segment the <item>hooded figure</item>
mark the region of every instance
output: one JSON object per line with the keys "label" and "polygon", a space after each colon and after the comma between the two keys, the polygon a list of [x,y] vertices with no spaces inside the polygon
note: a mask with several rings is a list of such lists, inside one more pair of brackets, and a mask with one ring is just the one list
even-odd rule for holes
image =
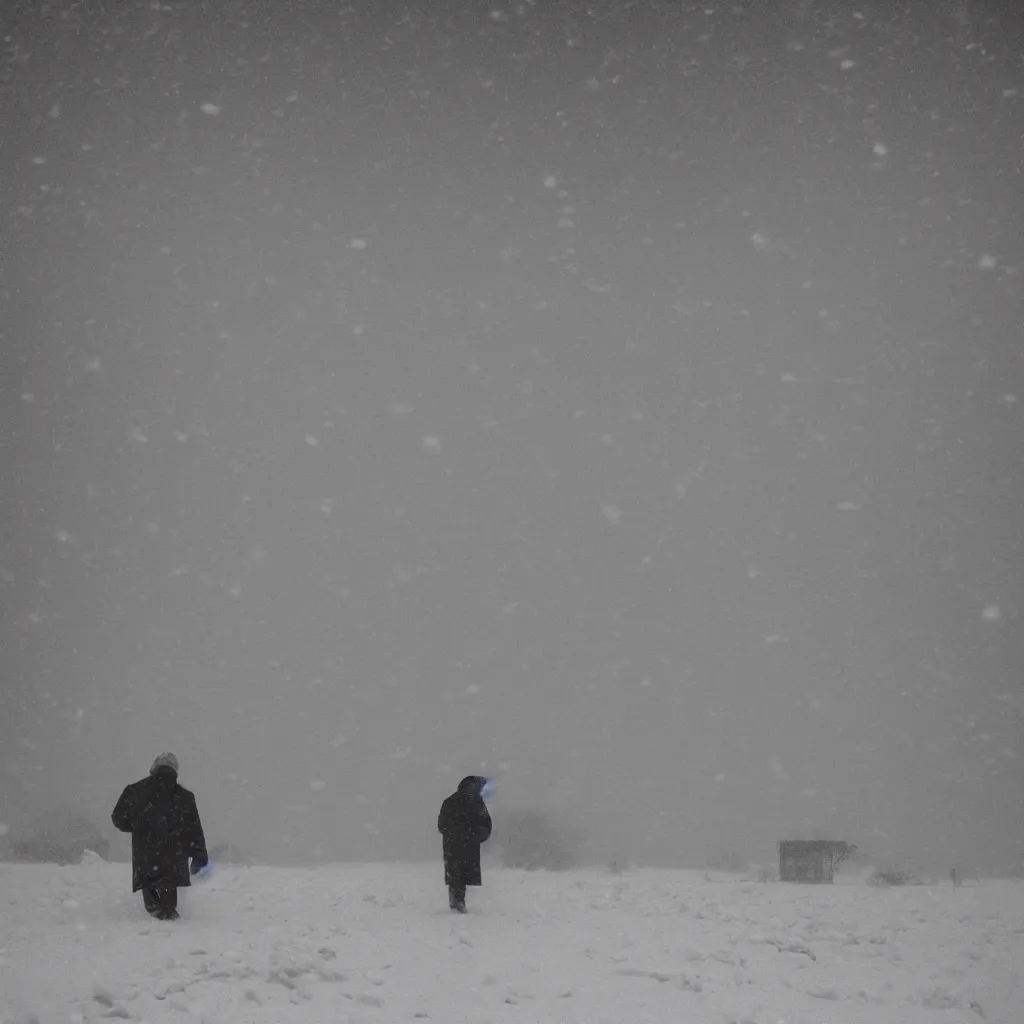
{"label": "hooded figure", "polygon": [[483,798],[485,787],[490,787],[489,779],[477,776],[468,776],[459,783],[458,790],[443,801],[438,820],[438,830],[443,838],[443,852],[446,884],[449,888],[449,905],[452,910],[465,913],[466,886],[481,886],[480,845],[490,837],[492,825],[490,816]]}
{"label": "hooded figure", "polygon": [[148,777],[126,787],[111,814],[115,828],[132,834],[132,866],[133,892],[142,889],[146,910],[155,917],[166,920],[177,918],[177,887],[190,885],[189,857],[193,875],[207,866],[208,858],[204,834],[193,794],[177,783],[178,761],[174,754],[166,753],[155,758]]}

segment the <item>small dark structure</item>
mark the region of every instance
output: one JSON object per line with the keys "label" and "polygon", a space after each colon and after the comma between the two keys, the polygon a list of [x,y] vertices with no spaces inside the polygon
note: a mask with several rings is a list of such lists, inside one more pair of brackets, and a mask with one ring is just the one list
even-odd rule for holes
{"label": "small dark structure", "polygon": [[856,847],[844,842],[828,840],[788,840],[779,843],[779,873],[781,881],[822,884],[832,883],[836,867],[845,860],[855,851]]}

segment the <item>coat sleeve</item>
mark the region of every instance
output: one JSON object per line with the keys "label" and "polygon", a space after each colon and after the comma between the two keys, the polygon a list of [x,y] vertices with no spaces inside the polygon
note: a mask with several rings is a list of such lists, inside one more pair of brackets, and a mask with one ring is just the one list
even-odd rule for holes
{"label": "coat sleeve", "polygon": [[208,855],[205,837],[194,795],[189,793],[187,811],[188,819],[188,832],[190,847],[190,854],[196,867],[204,867],[208,862]]}
{"label": "coat sleeve", "polygon": [[492,829],[492,822],[489,813],[485,806],[478,816],[476,835],[477,841],[482,844],[487,841],[490,837]]}
{"label": "coat sleeve", "polygon": [[134,829],[136,814],[136,803],[135,794],[130,786],[125,788],[116,804],[111,816],[112,823],[119,831],[131,833]]}

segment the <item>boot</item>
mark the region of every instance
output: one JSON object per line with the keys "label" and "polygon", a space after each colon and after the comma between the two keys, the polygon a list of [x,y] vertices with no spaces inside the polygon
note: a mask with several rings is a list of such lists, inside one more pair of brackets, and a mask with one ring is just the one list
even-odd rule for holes
{"label": "boot", "polygon": [[450,909],[456,912],[465,914],[467,912],[465,902],[465,891],[464,887],[451,886],[449,889],[449,903]]}

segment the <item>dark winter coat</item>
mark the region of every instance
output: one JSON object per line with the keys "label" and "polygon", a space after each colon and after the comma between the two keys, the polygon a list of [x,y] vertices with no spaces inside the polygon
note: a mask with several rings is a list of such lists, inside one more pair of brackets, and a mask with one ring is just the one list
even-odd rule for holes
{"label": "dark winter coat", "polygon": [[457,791],[443,801],[438,820],[438,830],[443,838],[443,850],[446,884],[450,886],[481,886],[480,845],[490,837],[492,825],[490,816],[481,794],[486,778],[470,776],[462,780]]}
{"label": "dark winter coat", "polygon": [[116,828],[132,834],[132,860],[133,890],[161,886],[190,886],[189,857],[194,871],[204,867],[208,861],[205,839],[193,793],[178,785],[176,773],[164,768],[125,788],[112,813],[112,821]]}

